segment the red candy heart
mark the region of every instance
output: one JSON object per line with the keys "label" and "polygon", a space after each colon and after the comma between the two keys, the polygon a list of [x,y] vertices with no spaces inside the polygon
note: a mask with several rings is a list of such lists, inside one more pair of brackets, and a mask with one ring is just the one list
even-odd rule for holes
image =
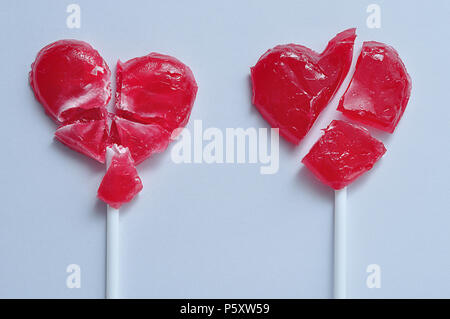
{"label": "red candy heart", "polygon": [[253,88],[253,95],[252,102],[271,126],[279,128],[281,135],[294,144],[298,144],[307,133],[321,112],[332,98],[344,79],[349,70],[352,59],[354,39],[356,38],[355,29],[349,29],[336,35],[328,44],[325,50],[319,54],[306,47],[294,44],[280,45],[266,52],[251,69],[251,76]]}
{"label": "red candy heart", "polygon": [[121,204],[132,199],[142,188],[134,166],[140,163],[154,153],[161,152],[167,148],[173,130],[185,126],[188,121],[196,95],[197,87],[192,71],[185,65],[175,58],[155,53],[130,60],[124,63],[118,62],[117,69],[117,87],[115,109],[118,115],[113,118],[110,133],[108,133],[106,106],[110,99],[110,71],[105,61],[89,44],[75,40],[61,40],[46,46],[38,54],[30,72],[30,83],[37,99],[52,118],[62,125],[56,130],[55,137],[69,147],[100,162],[105,162],[105,152],[108,145],[112,146],[116,152],[113,161],[103,180],[98,193],[99,197],[117,209]]}
{"label": "red candy heart", "polygon": [[[251,69],[251,76],[253,87],[253,103],[262,115],[272,127],[279,128],[280,134],[292,143],[298,144],[308,132],[320,113],[327,105],[342,83],[351,65],[354,40],[356,36],[354,28],[340,33],[328,43],[327,48],[320,54],[300,45],[292,44],[278,46],[266,52]],[[392,133],[401,118],[409,100],[411,89],[411,80],[401,59],[393,48],[382,43],[372,41],[365,42],[357,62],[355,72],[349,86],[339,102],[338,109],[346,116],[363,124],[367,124]],[[336,189],[344,187],[368,170],[386,151],[382,143],[375,139],[363,128],[341,121],[333,121],[326,130],[324,134],[303,159],[303,163],[324,183]]]}

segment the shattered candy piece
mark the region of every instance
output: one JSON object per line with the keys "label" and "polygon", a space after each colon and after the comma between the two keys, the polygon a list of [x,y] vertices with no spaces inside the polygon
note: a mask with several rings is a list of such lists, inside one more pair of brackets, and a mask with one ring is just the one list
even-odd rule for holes
{"label": "shattered candy piece", "polygon": [[149,55],[132,59],[124,63],[119,61],[117,65],[117,86],[115,107],[118,115],[133,121],[149,124],[159,124],[171,133],[176,128],[185,126],[189,118],[197,92],[197,85],[192,72],[189,67],[173,57],[156,53],[150,53]]}
{"label": "shattered candy piece", "polygon": [[405,110],[410,96],[411,88],[411,80],[403,63],[395,49],[385,44],[377,42],[371,41],[363,44],[362,50],[358,58],[354,75],[345,93],[341,99],[338,108],[344,115],[351,119],[374,127],[390,133],[393,133]]}
{"label": "shattered candy piece", "polygon": [[356,38],[355,29],[349,29],[336,35],[328,44],[325,50],[320,54],[306,47],[295,44],[279,45],[267,51],[251,69],[251,77],[253,89],[252,102],[262,115],[272,127],[280,129],[280,134],[290,142],[298,144],[307,133],[321,112],[332,98],[344,79],[349,70],[352,60],[354,39]]}
{"label": "shattered candy piece", "polygon": [[108,128],[106,119],[101,120],[96,120],[84,122],[85,121],[79,121],[59,127],[55,133],[55,138],[70,148],[94,159],[101,163],[105,163],[105,152],[108,135]]}
{"label": "shattered candy piece", "polygon": [[169,142],[170,136],[169,132],[157,124],[144,124],[127,120],[118,116],[115,116],[112,121],[110,137],[110,142],[118,144],[128,148],[135,163],[136,166],[153,154],[164,151],[167,147]]}
{"label": "shattered candy piece", "polygon": [[352,182],[365,172],[371,169],[376,162],[381,158],[386,151],[383,143],[372,137],[365,128],[342,121],[338,120],[333,120],[325,130],[324,134],[313,146],[307,155],[303,158],[302,163],[312,171],[317,178],[327,185],[337,190],[346,186]]}
{"label": "shattered candy piece", "polygon": [[98,197],[112,207],[118,209],[125,203],[131,201],[135,196],[138,193],[142,190],[143,186],[135,167],[134,162],[128,149],[122,146],[119,146],[115,144],[111,148],[112,155],[111,162],[105,175],[103,178],[98,190]]}
{"label": "shattered candy piece", "polygon": [[102,116],[103,110],[111,97],[110,80],[111,73],[108,66],[98,52],[87,43],[76,40],[61,40],[46,46],[40,51],[31,67],[30,78],[30,83],[36,97],[50,116],[57,122],[73,122],[86,116],[90,119],[97,119]]}

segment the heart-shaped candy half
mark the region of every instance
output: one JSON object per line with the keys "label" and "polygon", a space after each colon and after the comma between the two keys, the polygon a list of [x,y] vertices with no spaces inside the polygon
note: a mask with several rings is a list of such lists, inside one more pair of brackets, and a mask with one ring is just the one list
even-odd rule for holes
{"label": "heart-shaped candy half", "polygon": [[295,44],[279,45],[263,54],[254,67],[251,68],[251,77],[253,89],[253,95],[252,102],[271,126],[279,128],[281,135],[294,144],[298,144],[307,133],[319,115],[334,95],[349,71],[352,59],[354,41],[356,37],[355,29],[349,29],[336,35],[328,44],[325,50],[320,54],[306,47]]}

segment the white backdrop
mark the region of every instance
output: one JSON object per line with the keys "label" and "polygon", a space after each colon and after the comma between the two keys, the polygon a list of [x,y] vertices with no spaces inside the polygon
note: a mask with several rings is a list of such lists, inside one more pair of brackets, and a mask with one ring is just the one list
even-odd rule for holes
{"label": "white backdrop", "polygon": [[[433,1],[432,5],[417,1],[377,1],[381,9],[381,29],[369,29],[366,24],[368,1],[216,1],[79,1],[81,12],[81,29],[69,29],[66,25],[66,1],[1,1],[0,32],[2,36],[0,91],[2,108],[0,119],[2,150],[0,177],[1,210],[0,233],[0,297],[19,297],[100,298],[104,297],[105,221],[106,206],[94,197],[105,168],[53,141],[54,124],[45,115],[28,85],[27,74],[38,50],[48,43],[64,38],[75,38],[89,42],[101,53],[113,71],[117,58],[123,61],[155,51],[175,56],[192,68],[200,88],[188,128],[192,129],[194,120],[202,120],[204,127],[230,128],[269,127],[250,103],[249,69],[266,50],[278,44],[296,42],[320,51],[335,34],[349,27],[357,27],[357,52],[363,40],[382,41],[395,47],[404,61],[413,81],[412,97],[394,135],[371,132],[385,143],[388,151],[374,169],[349,187],[348,263],[349,267],[349,296],[358,298],[423,297],[450,297],[449,215],[449,136],[448,77],[450,48],[447,35],[450,7],[447,1]],[[258,164],[173,164],[169,150],[138,167],[145,188],[135,201],[121,209],[121,293],[123,297],[212,297],[325,298],[332,297],[333,191],[319,183],[299,162],[326,125],[336,116],[336,98],[320,117],[310,134],[297,149],[284,142],[280,143],[280,168],[277,174],[260,176]],[[81,268],[81,289],[66,288],[66,266],[77,263]],[[366,284],[367,268],[371,263],[381,266],[381,288],[369,289]]]}

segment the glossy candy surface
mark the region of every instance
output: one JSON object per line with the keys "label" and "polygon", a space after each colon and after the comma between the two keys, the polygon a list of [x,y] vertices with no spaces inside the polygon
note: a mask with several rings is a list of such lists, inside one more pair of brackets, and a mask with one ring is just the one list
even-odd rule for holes
{"label": "glossy candy surface", "polygon": [[354,75],[349,86],[340,101],[338,108],[344,115],[351,119],[377,128],[390,133],[393,133],[406,108],[410,96],[411,88],[411,80],[403,63],[395,49],[385,44],[371,41],[369,42],[364,42],[361,53],[358,58]]}
{"label": "glossy candy surface", "polygon": [[189,67],[173,57],[156,53],[150,53],[149,55],[132,59],[124,63],[118,61],[117,71],[116,111],[118,115],[136,122],[151,124],[158,124],[171,133],[176,128],[185,126],[189,118],[197,92],[197,85],[192,72]]}
{"label": "glossy candy surface", "polygon": [[321,112],[332,98],[347,74],[351,65],[354,41],[356,37],[355,29],[349,29],[336,35],[328,44],[325,50],[320,54],[306,47],[295,44],[279,45],[267,51],[251,69],[251,77],[253,89],[253,96],[252,101],[255,106],[272,127],[280,129],[280,134],[293,144],[298,144],[307,133]]}
{"label": "glossy candy surface", "polygon": [[185,65],[173,57],[152,53],[144,57],[133,59],[125,63],[118,62],[115,111],[119,114],[113,116],[110,132],[108,132],[108,121],[106,106],[110,99],[110,70],[101,56],[87,43],[75,40],[61,40],[44,47],[38,54],[30,72],[30,83],[36,97],[46,111],[60,126],[55,133],[56,138],[70,148],[103,163],[105,162],[106,147],[111,146],[114,152],[111,164],[98,190],[98,197],[113,207],[118,208],[124,203],[130,201],[142,188],[135,166],[153,154],[164,151],[167,147],[173,130],[184,126],[188,121],[197,91],[197,86],[191,70]]}
{"label": "glossy candy surface", "polygon": [[118,209],[123,204],[130,201],[142,190],[143,186],[139,177],[129,150],[122,146],[114,145],[110,148],[113,150],[114,154],[111,159],[111,163],[102,181],[98,190],[98,197],[112,207]]}
{"label": "glossy candy surface", "polygon": [[104,108],[111,96],[110,81],[110,69],[98,52],[85,42],[74,40],[61,40],[45,46],[38,54],[31,68],[30,77],[30,83],[37,99],[42,105],[47,113],[56,121],[61,123],[79,120],[83,118],[94,119],[101,118],[104,113]]}
{"label": "glossy candy surface", "polygon": [[106,119],[94,120],[86,122],[79,122],[79,121],[62,126],[57,129],[54,136],[61,142],[70,148],[103,163],[105,162],[105,154],[108,135],[108,128]]}
{"label": "glossy candy surface", "polygon": [[386,151],[383,143],[372,137],[365,128],[342,121],[338,120],[334,120],[325,130],[324,134],[313,146],[307,155],[303,158],[302,163],[312,171],[317,178],[327,185],[335,189],[340,189],[346,186],[352,182],[365,172],[371,169],[376,162],[381,158]]}
{"label": "glossy candy surface", "polygon": [[137,165],[154,153],[158,153],[164,151],[168,146],[170,135],[164,128],[156,124],[144,124],[127,120],[118,116],[115,116],[112,122],[110,135],[111,143],[114,143],[128,147],[136,165]]}

